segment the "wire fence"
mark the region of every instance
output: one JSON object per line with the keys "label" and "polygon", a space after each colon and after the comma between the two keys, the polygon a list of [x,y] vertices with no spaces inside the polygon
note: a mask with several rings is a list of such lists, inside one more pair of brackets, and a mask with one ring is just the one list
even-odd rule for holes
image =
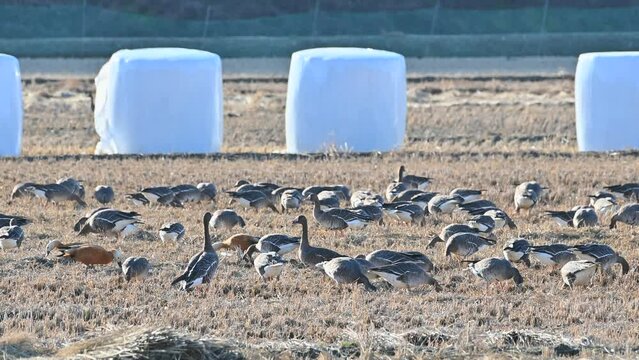
{"label": "wire fence", "polygon": [[0,52],[16,52],[23,56],[105,56],[117,47],[164,46],[188,46],[215,50],[223,56],[287,56],[299,48],[324,45],[349,46],[372,46],[403,51],[412,56],[460,56],[573,55],[581,51],[624,50],[635,49],[639,43],[639,0],[483,0],[404,0],[400,1],[330,0],[185,0],[181,1],[161,0],[6,0],[0,2]]}

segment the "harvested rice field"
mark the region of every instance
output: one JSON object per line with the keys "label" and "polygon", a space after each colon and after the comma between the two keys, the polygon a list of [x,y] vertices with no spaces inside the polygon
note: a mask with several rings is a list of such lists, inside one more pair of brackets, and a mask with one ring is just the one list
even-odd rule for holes
{"label": "harvested rice field", "polygon": [[[310,156],[283,155],[286,81],[238,79],[225,83],[225,153],[211,156],[97,157],[91,155],[96,142],[87,92],[94,91],[90,80],[26,80],[24,84],[25,122],[22,158],[0,160],[0,213],[26,216],[34,222],[24,227],[25,239],[19,249],[0,250],[0,352],[9,359],[34,356],[106,358],[137,356],[177,358],[229,357],[262,358],[439,358],[462,357],[517,358],[570,356],[635,358],[639,356],[639,245],[638,228],[622,224],[609,230],[610,215],[599,216],[600,226],[583,228],[561,227],[542,213],[588,204],[588,195],[612,184],[637,182],[639,165],[637,153],[577,154],[574,124],[573,83],[572,78],[432,78],[410,79],[408,86],[408,128],[405,148],[395,153],[362,155],[332,152]],[[573,245],[595,242],[609,245],[630,262],[630,271],[623,276],[619,266],[610,274],[595,274],[591,285],[566,289],[558,272],[533,260],[531,268],[515,263],[525,281],[518,287],[511,281],[487,285],[468,270],[468,265],[446,257],[443,244],[428,249],[427,244],[446,225],[467,220],[465,213],[429,215],[423,227],[385,219],[385,225],[340,231],[324,230],[312,217],[311,203],[285,214],[230,205],[246,220],[246,227],[213,231],[214,242],[240,232],[258,236],[276,232],[300,236],[301,228],[291,223],[299,213],[309,217],[309,242],[351,256],[381,249],[421,251],[436,265],[431,275],[441,284],[441,292],[426,284],[410,291],[394,289],[377,279],[377,291],[367,291],[360,285],[337,285],[322,272],[293,260],[285,265],[280,279],[264,284],[253,267],[239,261],[234,252],[220,254],[221,263],[212,282],[187,293],[169,285],[203,245],[203,213],[228,207],[227,191],[240,179],[300,187],[321,184],[345,184],[354,190],[370,190],[382,194],[403,163],[409,173],[433,177],[429,190],[447,194],[454,188],[475,188],[509,214],[518,227],[495,230],[496,244],[480,251],[469,258],[501,257],[505,242],[520,236],[535,245],[558,243]],[[85,272],[85,265],[43,255],[50,240],[88,243],[121,250],[124,256],[144,256],[152,263],[152,274],[144,281],[126,282],[115,264],[98,266]],[[141,213],[141,232],[120,240],[97,235],[77,236],[72,227],[79,218],[99,205],[92,196],[94,187],[108,183],[117,191],[113,208]],[[124,196],[149,186],[191,184],[214,182],[219,190],[216,202],[189,203],[183,208],[132,205]],[[28,197],[10,199],[13,186],[21,182],[50,183],[68,175],[84,181],[88,206],[82,209],[69,202],[55,204]],[[514,213],[513,196],[516,185],[532,179],[549,188],[532,210]],[[175,243],[160,242],[158,231],[165,222],[181,222],[186,228],[185,240]],[[284,257],[297,260],[295,252]]]}

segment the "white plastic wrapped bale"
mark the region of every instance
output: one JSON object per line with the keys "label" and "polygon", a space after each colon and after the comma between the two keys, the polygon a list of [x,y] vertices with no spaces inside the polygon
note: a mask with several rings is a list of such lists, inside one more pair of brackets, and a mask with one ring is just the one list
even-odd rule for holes
{"label": "white plastic wrapped bale", "polygon": [[392,52],[358,48],[317,48],[295,52],[292,56],[289,74],[286,110],[286,133],[287,151],[291,153],[321,152],[332,149],[357,152],[390,151],[399,148],[404,141],[406,122],[406,93],[405,60],[403,56]]}
{"label": "white plastic wrapped bale", "polygon": [[580,55],[576,71],[575,86],[576,126],[579,151],[611,151],[616,150],[639,149],[639,52],[604,52],[602,53],[588,53]]}
{"label": "white plastic wrapped bale", "polygon": [[123,50],[116,52],[102,68],[96,78],[95,125],[100,140],[96,148],[97,154],[158,154],[181,153],[203,153],[220,152],[223,136],[222,87],[221,61],[219,55],[199,50],[172,48],[151,48],[149,49]]}
{"label": "white plastic wrapped bale", "polygon": [[1,136],[0,147],[0,156],[16,156],[20,155],[21,149],[23,114],[22,103],[21,79],[18,59],[10,55],[0,54],[0,132]]}

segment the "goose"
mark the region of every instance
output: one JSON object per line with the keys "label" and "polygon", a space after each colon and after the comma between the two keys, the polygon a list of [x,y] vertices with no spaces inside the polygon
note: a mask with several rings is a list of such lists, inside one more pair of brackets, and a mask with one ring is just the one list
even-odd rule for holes
{"label": "goose", "polygon": [[261,279],[265,282],[275,278],[279,278],[286,262],[282,257],[275,252],[268,252],[266,253],[260,253],[252,262],[254,267]]}
{"label": "goose", "polygon": [[270,197],[271,193],[277,189],[281,187],[276,184],[266,182],[254,183],[252,184],[245,180],[239,180],[235,185],[234,191],[237,192],[258,191],[263,193],[268,197]]}
{"label": "goose", "polygon": [[376,194],[369,190],[365,191],[360,190],[353,193],[350,199],[351,207],[353,208],[361,206],[375,205],[379,205],[383,204],[384,200],[382,196],[378,194]]}
{"label": "goose", "polygon": [[44,199],[47,203],[50,202],[59,203],[65,201],[75,201],[79,205],[83,207],[87,205],[78,195],[70,191],[66,186],[59,184],[51,184],[43,185],[33,184],[25,189],[30,192],[37,198]]}
{"label": "goose", "polygon": [[485,190],[470,189],[462,188],[456,188],[450,192],[450,196],[460,195],[463,199],[463,203],[467,203],[479,200],[481,200],[482,195]]}
{"label": "goose", "polygon": [[413,175],[405,175],[405,166],[401,165],[399,169],[398,180],[404,183],[411,188],[415,188],[421,190],[425,190],[431,184],[432,178]]}
{"label": "goose", "polygon": [[436,195],[429,201],[428,206],[428,210],[430,214],[436,214],[440,213],[445,214],[451,214],[457,207],[457,205],[463,203],[464,201],[463,197],[459,195]]}
{"label": "goose", "polygon": [[141,193],[132,193],[130,194],[126,194],[125,198],[130,201],[133,205],[138,206],[149,205],[150,201]]}
{"label": "goose", "polygon": [[[412,198],[417,195],[429,193],[421,190],[415,189],[407,189],[395,195],[392,201],[393,202],[398,202],[411,201]],[[433,193],[431,194],[435,194],[437,193]]]}
{"label": "goose", "polygon": [[408,202],[394,202],[390,203],[386,203],[381,206],[385,214],[397,221],[407,223],[418,224],[423,227],[425,223],[425,214],[423,209],[419,205]]}
{"label": "goose", "polygon": [[576,228],[597,226],[599,222],[597,214],[594,207],[582,207],[575,212],[572,222]]}
{"label": "goose", "polygon": [[480,236],[481,235],[470,233],[458,233],[451,236],[446,243],[445,254],[447,257],[453,255],[464,259],[483,249],[496,244],[495,240]]}
{"label": "goose", "polygon": [[29,219],[21,216],[13,215],[0,214],[0,227],[10,226],[13,221],[14,226],[15,225],[20,226],[24,226],[30,224],[32,221]]}
{"label": "goose", "polygon": [[540,198],[543,190],[547,189],[535,181],[529,181],[521,184],[516,187],[514,197],[515,209],[518,214],[521,209],[525,209],[529,211],[536,205]]}
{"label": "goose", "polygon": [[230,203],[237,201],[237,203],[246,208],[253,208],[257,211],[262,208],[270,208],[273,212],[278,213],[277,209],[272,202],[270,198],[270,194],[268,197],[265,193],[255,190],[250,190],[246,191],[239,192],[235,191],[225,191],[231,198]]}
{"label": "goose", "polygon": [[469,226],[477,229],[483,233],[489,233],[495,230],[496,226],[496,223],[493,217],[486,215],[476,215],[472,217],[467,221]]}
{"label": "goose", "polygon": [[87,213],[82,217],[74,224],[73,229],[75,232],[79,232],[85,224],[88,219],[96,213],[100,211],[106,210],[112,208],[105,207],[101,207],[96,209],[95,209]]}
{"label": "goose", "polygon": [[78,235],[82,236],[90,233],[103,234],[109,236],[114,236],[118,238],[122,237],[128,226],[142,223],[138,218],[140,214],[133,212],[126,212],[108,208],[106,209],[99,209],[91,214],[88,218],[80,219],[77,225],[81,226]]}
{"label": "goose", "polygon": [[586,286],[591,284],[593,275],[594,275],[599,265],[596,262],[588,260],[572,260],[574,261],[569,261],[562,266],[561,273],[562,278],[565,285],[571,288],[575,286]]}
{"label": "goose", "polygon": [[314,206],[313,215],[315,219],[322,227],[333,230],[342,230],[348,228],[364,228],[369,222],[373,220],[370,216],[349,210],[345,209],[330,209],[327,211],[322,210],[321,207],[320,201],[315,193],[310,195],[310,200],[314,202]]}
{"label": "goose", "polygon": [[290,189],[285,191],[281,194],[280,199],[281,211],[287,213],[291,209],[296,209],[300,208],[303,198],[301,192],[295,189]]}
{"label": "goose", "polygon": [[115,194],[113,188],[109,186],[103,185],[98,185],[94,190],[94,198],[101,204],[107,204],[113,201],[115,197]]}
{"label": "goose", "polygon": [[182,284],[181,289],[185,291],[189,291],[200,285],[210,283],[217,269],[219,263],[219,259],[214,248],[212,246],[209,230],[209,224],[213,215],[208,212],[203,216],[204,240],[203,250],[191,257],[183,273],[172,281],[171,286],[180,283]]}
{"label": "goose", "polygon": [[313,194],[317,195],[323,191],[338,191],[343,193],[345,199],[350,199],[351,195],[350,190],[347,186],[343,185],[332,185],[330,186],[312,186],[305,188],[302,192],[303,197],[306,198]]}
{"label": "goose", "polygon": [[67,249],[57,249],[61,251],[56,257],[61,257],[70,258],[87,266],[85,270],[85,275],[87,270],[95,265],[106,265],[115,261],[120,269],[122,265],[123,256],[120,250],[116,249],[108,251],[100,246],[94,245],[84,245],[86,246],[75,247]]}
{"label": "goose", "polygon": [[428,205],[431,199],[439,194],[435,192],[423,192],[423,193],[412,196],[409,201],[419,206],[425,211],[427,211]]}
{"label": "goose", "polygon": [[169,189],[174,193],[174,201],[182,205],[186,203],[193,202],[199,202],[208,197],[202,193],[200,189],[197,188],[197,186],[189,184],[182,184],[174,186]]}
{"label": "goose", "polygon": [[64,250],[68,250],[85,246],[85,244],[81,243],[73,243],[65,244],[58,240],[52,240],[47,244],[46,249],[45,257],[46,257],[54,250],[58,250],[62,251]]}
{"label": "goose", "polygon": [[370,217],[374,221],[378,222],[378,224],[383,225],[383,219],[384,213],[381,207],[376,201],[374,204],[368,205],[363,205],[347,209],[356,213],[358,213],[366,217]]}
{"label": "goose", "polygon": [[159,231],[160,239],[164,242],[168,241],[173,242],[181,241],[184,237],[186,232],[184,226],[180,223],[167,223],[163,224]]}
{"label": "goose", "polygon": [[413,262],[401,262],[372,268],[367,271],[382,278],[394,288],[411,290],[413,288],[426,284],[434,286],[436,291],[441,291],[441,287],[437,281],[428,273],[424,270],[420,264]]}
{"label": "goose", "polygon": [[214,183],[202,182],[204,183],[200,183],[195,187],[201,192],[203,199],[207,197],[210,201],[215,202],[216,200],[217,192],[217,188],[215,184]]}
{"label": "goose", "polygon": [[589,260],[597,262],[602,265],[603,270],[608,270],[613,264],[619,263],[622,267],[622,275],[628,274],[630,267],[627,261],[609,246],[604,244],[598,244],[594,243],[592,244],[578,245],[569,249],[575,254],[579,260]]}
{"label": "goose", "polygon": [[299,188],[286,186],[282,186],[274,190],[270,193],[270,196],[273,202],[277,204],[281,203],[281,198],[283,193],[289,191],[289,190],[293,190],[294,191],[290,193],[299,193],[299,198],[303,200],[304,196],[300,193],[304,190]]}
{"label": "goose", "polygon": [[597,200],[602,199],[609,199],[616,203],[616,197],[613,193],[604,191],[598,191],[592,195],[588,195],[590,203],[590,205],[594,205]]}
{"label": "goose", "polygon": [[372,285],[365,273],[361,267],[358,261],[349,257],[338,257],[330,260],[320,262],[315,265],[319,269],[323,270],[325,274],[335,281],[338,285],[355,283],[364,285],[365,289],[369,291],[377,291],[376,287]]}
{"label": "goose", "polygon": [[71,177],[67,177],[58,179],[56,183],[65,187],[70,192],[74,194],[83,199],[85,195],[85,190],[83,184],[82,186],[82,181],[76,179]]}
{"label": "goose", "polygon": [[365,256],[360,255],[356,258],[363,258],[369,262],[375,267],[379,267],[402,262],[413,262],[421,266],[424,271],[429,272],[433,270],[434,266],[431,260],[425,255],[416,251],[396,251],[383,249],[374,251]]}
{"label": "goose", "polygon": [[613,230],[616,226],[617,222],[621,222],[633,226],[639,225],[639,203],[630,203],[623,206],[612,216],[611,221],[609,227]]}
{"label": "goose", "polygon": [[627,193],[631,193],[634,189],[639,189],[639,183],[625,183],[627,184],[622,184],[606,186],[605,185],[604,189],[609,191],[616,195],[621,197],[621,196],[625,197]]}
{"label": "goose", "polygon": [[301,239],[300,237],[295,237],[284,234],[269,234],[260,238],[253,244],[252,244],[245,250],[244,255],[245,261],[251,259],[254,252],[266,253],[270,252],[274,252],[280,255],[284,255],[297,249],[300,247]]}
{"label": "goose", "polygon": [[523,262],[527,267],[531,266],[528,253],[531,245],[528,241],[522,238],[516,238],[508,241],[505,245],[503,249],[503,254],[505,259],[513,263]]}
{"label": "goose", "polygon": [[393,181],[388,185],[386,189],[385,194],[387,201],[392,202],[399,194],[409,190],[409,187],[404,183],[400,181]]}
{"label": "goose", "polygon": [[545,266],[561,267],[570,261],[577,260],[575,254],[571,251],[570,251],[568,246],[563,244],[549,244],[551,245],[529,246],[529,256],[535,259]]}
{"label": "goose", "polygon": [[619,208],[619,206],[615,200],[611,198],[601,198],[594,201],[592,205],[597,213],[604,216],[615,213]]}
{"label": "goose", "polygon": [[328,210],[334,208],[340,208],[340,198],[337,192],[331,191],[323,191],[317,194],[322,210]]}
{"label": "goose", "polygon": [[129,257],[123,262],[121,266],[124,277],[127,282],[136,279],[140,280],[144,280],[148,276],[150,272],[151,266],[147,258],[141,257]]}
{"label": "goose", "polygon": [[245,220],[234,211],[229,209],[224,209],[222,210],[217,210],[213,213],[211,221],[211,226],[215,229],[219,229],[230,230],[238,224],[243,229],[246,225]]}
{"label": "goose", "polygon": [[9,226],[5,226],[0,229],[0,249],[5,250],[15,248],[20,248],[21,244],[24,239],[24,231],[21,227],[17,225],[15,220],[11,220]]}
{"label": "goose", "polygon": [[212,244],[213,248],[217,251],[224,250],[222,249],[231,250],[236,250],[243,254],[251,245],[257,244],[259,238],[246,234],[235,234],[228,238],[223,241],[219,241]]}
{"label": "goose", "polygon": [[495,229],[500,229],[507,225],[511,229],[516,229],[517,227],[513,220],[503,211],[499,209],[492,209],[482,213],[493,218],[495,222]]}
{"label": "goose", "polygon": [[523,283],[523,279],[518,269],[513,266],[510,261],[502,258],[492,257],[477,261],[473,261],[468,265],[471,272],[477,277],[486,281],[486,286],[495,281],[506,281],[512,279],[517,286],[519,286]]}
{"label": "goose", "polygon": [[145,188],[139,191],[145,198],[149,200],[150,203],[157,203],[165,205],[170,204],[174,199],[175,195],[169,187],[165,186],[159,186],[155,187],[151,187]]}
{"label": "goose", "polygon": [[449,224],[441,230],[441,232],[432,239],[427,246],[428,248],[432,248],[439,242],[447,242],[450,237],[458,233],[467,233],[480,234],[479,230],[470,226],[466,224]]}
{"label": "goose", "polygon": [[293,220],[293,224],[301,225],[302,231],[301,242],[298,251],[298,257],[302,263],[308,266],[315,267],[319,262],[329,261],[335,258],[344,256],[332,250],[319,247],[313,247],[309,244],[308,233],[308,226],[306,216],[300,215]]}
{"label": "goose", "polygon": [[15,185],[11,193],[11,198],[12,200],[20,197],[27,196],[35,196],[32,192],[27,189],[37,184],[29,182],[25,183],[22,183]]}
{"label": "goose", "polygon": [[573,220],[576,210],[564,211],[559,211],[552,210],[548,211],[544,211],[543,215],[549,217],[554,220],[557,224],[561,226],[574,227]]}

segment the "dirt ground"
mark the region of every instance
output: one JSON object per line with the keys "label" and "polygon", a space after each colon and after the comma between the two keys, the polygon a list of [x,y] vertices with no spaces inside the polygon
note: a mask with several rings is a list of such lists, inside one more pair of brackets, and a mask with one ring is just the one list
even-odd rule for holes
{"label": "dirt ground", "polygon": [[[638,357],[639,353],[639,286],[637,229],[622,225],[616,230],[607,229],[608,218],[599,227],[580,229],[562,228],[540,214],[545,210],[566,209],[588,202],[587,195],[609,184],[636,181],[639,162],[635,154],[587,155],[576,154],[572,84],[570,78],[526,79],[465,79],[435,78],[409,81],[408,143],[401,152],[376,156],[332,155],[321,157],[289,157],[276,155],[128,158],[57,157],[51,155],[92,153],[96,141],[86,92],[93,90],[88,80],[35,81],[25,84],[24,158],[0,160],[0,212],[29,216],[35,222],[25,228],[27,238],[19,250],[0,252],[0,349],[12,357],[11,339],[19,338],[37,355],[52,355],[70,343],[130,327],[173,328],[194,334],[230,340],[250,356],[299,357],[337,356],[406,358],[485,356],[494,357],[553,357],[562,355]],[[264,286],[253,269],[226,255],[212,284],[187,295],[168,285],[202,244],[201,218],[204,212],[225,207],[228,199],[223,193],[216,204],[192,204],[183,209],[132,206],[123,195],[147,186],[213,181],[221,189],[228,189],[239,179],[275,182],[283,185],[348,184],[352,190],[369,189],[382,193],[402,163],[410,172],[433,177],[432,191],[447,192],[457,187],[486,188],[485,196],[510,212],[519,228],[498,230],[498,245],[477,254],[478,258],[500,255],[505,242],[520,235],[535,244],[600,242],[610,244],[632,264],[629,275],[595,279],[593,286],[571,290],[562,288],[560,276],[543,267],[520,268],[525,281],[520,289],[509,283],[488,288],[461,265],[445,257],[442,247],[427,249],[426,244],[445,224],[465,220],[463,215],[429,217],[425,228],[398,224],[347,231],[345,235],[321,229],[311,220],[310,243],[332,248],[350,256],[379,249],[416,250],[426,253],[438,268],[432,275],[444,286],[440,293],[427,286],[408,292],[384,288],[377,292],[366,292],[361,287],[337,286],[318,271],[289,263],[279,281]],[[71,227],[88,209],[75,209],[71,204],[45,205],[33,199],[9,200],[12,187],[20,181],[51,182],[66,175],[84,180],[90,209],[98,206],[90,192],[98,184],[111,184],[116,190],[115,208],[140,211],[148,237],[115,241],[97,236],[78,238]],[[279,152],[284,148],[285,82],[237,80],[225,83],[225,152]],[[43,258],[46,243],[53,239],[87,242],[121,250],[127,256],[146,256],[154,266],[153,275],[143,283],[125,283],[114,265],[103,266],[85,275],[83,266]],[[256,236],[276,232],[299,234],[300,229],[290,224],[295,215],[236,210],[249,221],[242,231]],[[513,214],[512,198],[515,185],[534,178],[551,190],[531,213]],[[187,229],[186,241],[176,245],[160,243],[156,231],[167,221],[181,221]],[[311,207],[305,206],[300,212],[311,216]],[[214,235],[223,239],[233,233],[221,232]]]}

